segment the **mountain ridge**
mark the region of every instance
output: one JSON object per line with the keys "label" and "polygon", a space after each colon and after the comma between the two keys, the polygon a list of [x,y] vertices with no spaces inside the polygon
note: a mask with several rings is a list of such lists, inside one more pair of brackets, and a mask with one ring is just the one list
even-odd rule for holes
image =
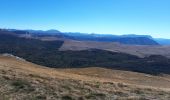
{"label": "mountain ridge", "polygon": [[[39,37],[44,37],[44,38],[48,36],[55,38],[62,38],[75,40],[84,41],[90,41],[107,42],[118,42],[123,44],[138,45],[158,45],[160,44],[155,41],[154,40],[151,36],[147,35],[137,35],[133,34],[125,35],[116,35],[100,34],[93,33],[91,34],[84,33],[74,32],[76,33],[72,32],[61,32],[57,30],[49,30],[45,31],[39,30],[16,30],[19,31],[31,34],[34,36]],[[9,30],[10,32],[17,31],[13,29],[13,30],[8,29],[7,31]]]}

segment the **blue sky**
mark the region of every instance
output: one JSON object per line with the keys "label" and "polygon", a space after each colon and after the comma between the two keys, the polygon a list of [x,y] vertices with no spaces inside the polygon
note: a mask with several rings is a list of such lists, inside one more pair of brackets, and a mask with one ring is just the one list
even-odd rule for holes
{"label": "blue sky", "polygon": [[142,34],[151,35],[154,37],[166,38],[170,38],[170,0],[0,0],[0,27],[3,28],[31,29],[43,29],[41,30],[56,29],[65,32],[75,32],[92,33],[111,34],[115,34],[119,35],[124,34]]}

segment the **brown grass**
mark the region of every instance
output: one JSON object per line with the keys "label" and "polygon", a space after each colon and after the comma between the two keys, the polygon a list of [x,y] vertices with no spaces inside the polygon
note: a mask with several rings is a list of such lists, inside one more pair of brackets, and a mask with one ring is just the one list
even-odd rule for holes
{"label": "brown grass", "polygon": [[151,55],[162,55],[166,57],[170,58],[170,46],[149,46],[145,45],[147,46],[135,45],[127,45],[114,42],[104,42],[88,41],[84,41],[68,40],[64,40],[64,43],[60,49],[61,51],[70,50],[77,51],[81,50],[94,49],[98,49],[105,50],[113,52],[120,52],[129,54],[134,55],[141,57],[145,57]]}
{"label": "brown grass", "polygon": [[24,61],[17,60],[13,58],[9,57],[5,57],[1,56],[0,59],[0,100],[114,100],[112,99],[119,100],[145,100],[149,99],[170,100],[170,92],[168,91],[170,88],[169,84],[170,84],[169,78],[168,74],[166,77],[154,76],[138,73],[125,71],[113,70],[95,67],[91,68],[77,69],[54,69],[41,66],[37,65]]}

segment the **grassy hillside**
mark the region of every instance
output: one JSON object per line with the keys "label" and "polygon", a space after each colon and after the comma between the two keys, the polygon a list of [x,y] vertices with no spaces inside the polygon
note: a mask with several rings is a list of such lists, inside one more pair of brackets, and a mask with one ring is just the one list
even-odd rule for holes
{"label": "grassy hillside", "polygon": [[[17,60],[15,58],[0,56],[0,100],[58,100],[108,100],[112,99],[117,100],[148,100],[152,99],[165,100],[170,100],[169,83],[169,78],[149,75],[123,71],[103,69],[98,68],[74,69],[52,69],[45,67],[36,65],[25,61]],[[124,76],[125,74],[130,78]],[[150,78],[152,80],[150,83]],[[139,79],[143,79],[142,81]],[[105,74],[108,73],[109,75]]]}

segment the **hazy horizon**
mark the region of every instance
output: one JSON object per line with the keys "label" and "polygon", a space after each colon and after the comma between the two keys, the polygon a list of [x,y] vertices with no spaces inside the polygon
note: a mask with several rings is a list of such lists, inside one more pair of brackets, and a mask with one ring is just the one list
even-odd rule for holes
{"label": "hazy horizon", "polygon": [[170,24],[170,5],[169,7],[170,1],[168,0],[47,0],[12,0],[14,1],[8,0],[1,0],[0,9],[1,14],[0,19],[0,28],[20,29],[24,29],[43,30],[55,29],[64,32],[71,32],[92,33],[103,34],[124,35],[129,34],[146,35],[150,35],[156,38],[170,38],[170,32],[169,28]]}
{"label": "hazy horizon", "polygon": [[58,31],[62,33],[75,33],[88,34],[95,34],[108,35],[122,36],[125,35],[143,35],[150,36],[156,39],[170,39],[170,38],[163,38],[155,37],[151,35],[147,34],[109,34],[95,33],[90,33],[80,32],[76,32],[66,31],[68,32],[58,30],[56,29],[49,29],[45,30],[37,29],[21,29],[7,28],[0,28],[0,29],[13,30],[19,30],[23,31],[27,30],[40,31],[48,31],[52,30],[55,31],[53,30]]}

